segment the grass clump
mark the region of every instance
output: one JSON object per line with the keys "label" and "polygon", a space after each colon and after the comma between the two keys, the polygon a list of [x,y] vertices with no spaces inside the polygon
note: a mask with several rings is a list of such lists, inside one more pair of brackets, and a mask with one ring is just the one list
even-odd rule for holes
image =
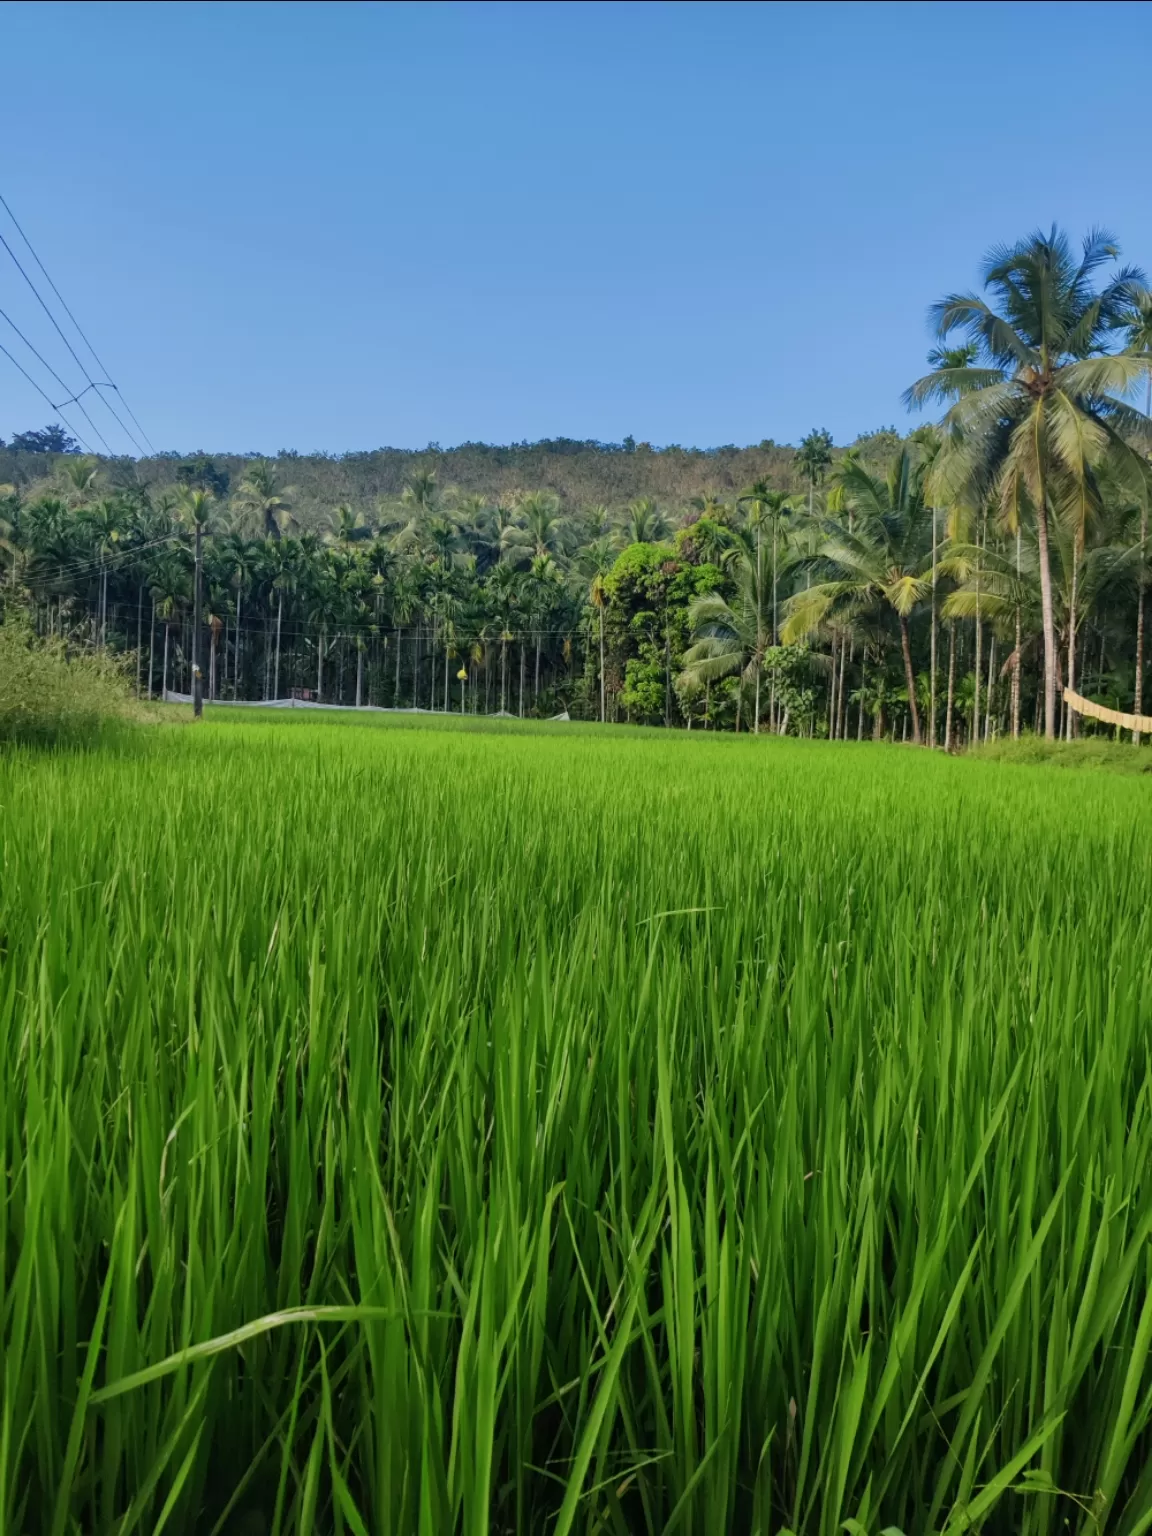
{"label": "grass clump", "polygon": [[1103,735],[1086,736],[1072,741],[1050,741],[1041,736],[1027,734],[1016,740],[1005,738],[972,750],[971,755],[980,760],[1036,766],[1044,765],[1072,769],[1099,769],[1126,775],[1152,774],[1152,752],[1135,747],[1128,732],[1119,740]]}
{"label": "grass clump", "polygon": [[80,649],[71,652],[62,639],[37,637],[24,612],[9,604],[0,623],[0,745],[20,744],[38,747],[79,746],[92,744],[122,729],[137,713],[121,663],[111,653]]}
{"label": "grass clump", "polygon": [[0,1529],[32,1536],[68,1533],[656,1536],[992,1533],[1138,1536],[1152,1521],[1152,996],[1152,811],[1143,783],[1047,776],[937,755],[749,737],[263,720],[220,713],[195,730],[156,732],[149,751],[0,757],[0,1195]]}

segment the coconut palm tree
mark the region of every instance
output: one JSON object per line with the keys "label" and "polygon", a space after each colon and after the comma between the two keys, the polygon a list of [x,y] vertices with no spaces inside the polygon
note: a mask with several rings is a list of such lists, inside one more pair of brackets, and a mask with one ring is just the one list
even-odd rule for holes
{"label": "coconut palm tree", "polygon": [[518,522],[507,527],[502,534],[502,551],[514,559],[532,560],[544,556],[554,556],[561,553],[568,530],[567,520],[561,516],[559,497],[547,491],[531,493],[523,497],[517,509]]}
{"label": "coconut palm tree", "polygon": [[250,466],[233,499],[233,503],[239,511],[249,517],[264,537],[278,541],[282,535],[282,526],[290,517],[291,499],[295,493],[292,487],[279,487],[274,466],[267,459],[260,459]]}
{"label": "coconut palm tree", "polygon": [[435,470],[422,468],[414,471],[407,479],[402,490],[401,500],[403,505],[425,515],[429,515],[439,508],[440,502],[440,494]]}
{"label": "coconut palm tree", "polygon": [[600,502],[586,507],[579,513],[578,524],[581,542],[586,545],[602,539],[611,539],[615,532],[611,514],[608,507]]}
{"label": "coconut palm tree", "polygon": [[77,507],[84,506],[95,493],[100,483],[101,471],[99,463],[95,458],[89,456],[65,457],[59,465],[58,472],[70,504]]}
{"label": "coconut palm tree", "polygon": [[345,501],[333,508],[331,519],[331,537],[340,548],[347,550],[352,544],[361,542],[371,537],[371,530],[366,524],[362,514]]}
{"label": "coconut palm tree", "polygon": [[651,497],[641,497],[630,503],[626,509],[623,531],[628,543],[633,544],[658,542],[666,536],[669,530],[667,517]]}
{"label": "coconut palm tree", "polygon": [[758,586],[762,585],[763,534],[766,528],[770,528],[772,537],[772,566],[771,645],[777,644],[779,635],[778,612],[778,587],[781,520],[791,504],[791,497],[786,493],[773,489],[766,480],[760,479],[737,498],[737,508],[744,507],[746,527],[755,533],[758,571]]}
{"label": "coconut palm tree", "polygon": [[1056,735],[1056,648],[1050,547],[1052,515],[1083,528],[1099,507],[1096,473],[1107,455],[1133,458],[1125,436],[1149,434],[1152,423],[1125,400],[1148,363],[1141,357],[1109,350],[1145,286],[1142,272],[1129,266],[1118,270],[1099,288],[1096,275],[1120,254],[1113,238],[1100,230],[1090,232],[1076,257],[1066,234],[1054,227],[993,251],[985,260],[982,275],[987,298],[973,293],[952,293],[929,311],[942,343],[959,332],[978,353],[974,364],[942,355],[940,365],[909,388],[904,400],[911,408],[935,400],[952,402],[943,423],[945,440],[933,470],[933,500],[944,505],[966,496],[974,506],[994,492],[1004,526],[1013,532],[1022,513],[1036,523],[1043,605],[1045,735]]}
{"label": "coconut palm tree", "polygon": [[[689,608],[688,621],[695,641],[684,654],[681,682],[689,687],[709,687],[712,682],[735,674],[753,687],[753,733],[759,733],[761,713],[761,685],[765,656],[771,641],[771,590],[764,581],[757,528],[732,529],[733,543],[726,562],[734,572],[736,593],[732,602],[715,590],[696,599]],[[739,731],[742,689],[737,698],[737,727]]]}
{"label": "coconut palm tree", "polygon": [[910,643],[909,620],[916,605],[931,588],[931,555],[926,546],[927,519],[923,488],[923,469],[913,448],[905,446],[893,461],[885,480],[870,474],[853,454],[847,457],[839,470],[838,483],[845,507],[853,511],[853,528],[833,531],[820,554],[832,575],[790,598],[781,637],[787,643],[812,633],[829,618],[847,618],[878,607],[890,609],[897,616],[914,743],[920,743],[920,727]]}

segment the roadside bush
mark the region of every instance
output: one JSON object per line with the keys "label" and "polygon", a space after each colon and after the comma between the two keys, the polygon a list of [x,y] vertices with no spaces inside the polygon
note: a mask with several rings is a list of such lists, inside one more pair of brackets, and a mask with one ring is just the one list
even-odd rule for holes
{"label": "roadside bush", "polygon": [[69,652],[63,641],[39,639],[22,611],[10,606],[0,623],[0,744],[18,743],[43,746],[84,745],[126,726],[137,713],[121,663],[109,653]]}

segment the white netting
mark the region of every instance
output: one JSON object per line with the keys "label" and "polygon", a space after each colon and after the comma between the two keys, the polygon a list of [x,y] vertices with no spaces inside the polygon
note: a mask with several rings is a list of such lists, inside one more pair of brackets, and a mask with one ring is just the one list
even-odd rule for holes
{"label": "white netting", "polygon": [[[292,698],[253,700],[220,699],[210,700],[205,698],[203,702],[213,708],[226,707],[242,707],[268,709],[287,709],[338,710],[359,713],[371,712],[392,713],[439,713],[416,707],[390,707],[367,705],[355,706]],[[193,702],[192,695],[167,689],[163,693],[163,702],[190,706]]]}

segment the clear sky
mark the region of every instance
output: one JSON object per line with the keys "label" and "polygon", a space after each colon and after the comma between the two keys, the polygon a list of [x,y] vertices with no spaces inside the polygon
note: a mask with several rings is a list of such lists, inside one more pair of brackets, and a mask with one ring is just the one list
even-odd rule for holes
{"label": "clear sky", "polygon": [[[565,436],[704,446],[797,438],[824,425],[842,442],[879,425],[907,425],[899,393],[924,368],[927,304],[944,291],[972,285],[985,248],[1056,220],[1077,235],[1096,222],[1115,230],[1126,256],[1152,268],[1152,178],[1149,173],[1152,10],[1147,4],[649,4],[1,4],[0,189],[158,448],[323,451]],[[74,389],[81,376],[0,247],[0,303]],[[44,423],[49,408],[0,355],[0,436]],[[0,341],[29,362],[1,320]]]}

